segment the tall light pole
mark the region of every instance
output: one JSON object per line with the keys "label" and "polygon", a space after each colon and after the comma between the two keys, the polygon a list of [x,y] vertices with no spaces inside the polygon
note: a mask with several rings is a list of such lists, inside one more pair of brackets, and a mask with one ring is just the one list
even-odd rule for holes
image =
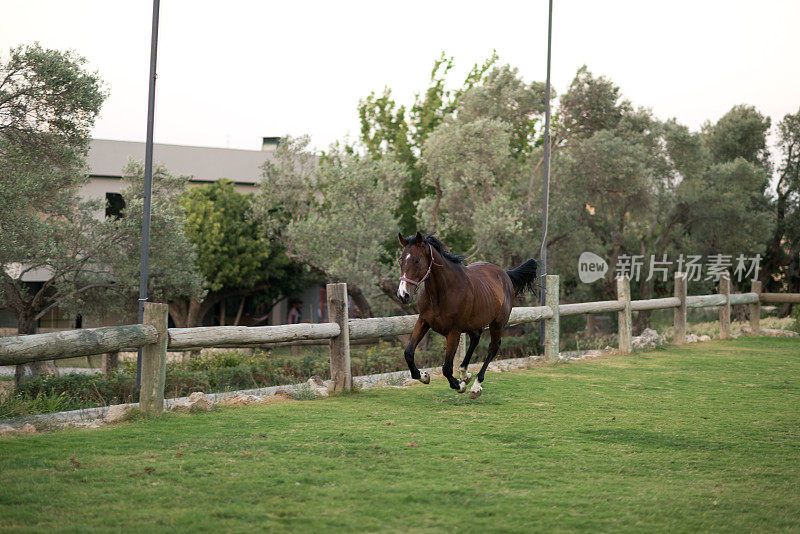
{"label": "tall light pole", "polygon": [[[542,281],[547,273],[547,243],[548,215],[550,164],[550,83],[551,57],[552,14],[553,0],[549,0],[548,27],[547,52],[547,63],[545,97],[545,129],[544,136],[543,169],[542,239],[540,257]],[[541,344],[544,345],[544,321],[541,322],[540,338]],[[542,282],[541,301],[543,307],[545,303],[545,284]]]}
{"label": "tall light pole", "polygon": [[[153,159],[153,141],[156,71],[158,30],[159,0],[154,0],[153,5],[149,85],[144,179],[144,195],[142,228],[139,295],[138,304],[138,322],[143,324],[144,314],[144,304],[148,299],[149,251],[151,212],[152,169]],[[142,350],[139,347],[137,359],[137,390],[141,384]]]}

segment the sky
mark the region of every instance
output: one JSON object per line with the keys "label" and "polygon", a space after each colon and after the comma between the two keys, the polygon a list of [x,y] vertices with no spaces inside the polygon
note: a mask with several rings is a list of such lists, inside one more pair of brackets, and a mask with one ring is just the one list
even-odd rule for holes
{"label": "sky", "polygon": [[[502,62],[517,67],[525,81],[546,80],[547,1],[349,1],[243,1],[162,0],[160,7],[155,142],[258,150],[263,136],[311,135],[312,145],[321,150],[338,140],[357,141],[359,130],[357,107],[360,99],[389,86],[398,102],[410,106],[415,94],[426,89],[433,63],[443,52],[454,57],[453,87],[459,86],[469,69],[496,50]],[[609,77],[634,106],[650,108],[659,119],[675,118],[695,131],[706,121],[716,121],[735,104],[752,104],[776,124],[785,114],[800,111],[800,3],[796,0],[725,1],[709,0],[554,0],[551,81],[556,93],[565,92],[578,69],[585,64],[593,74]],[[92,131],[95,138],[136,141],[145,141],[152,12],[151,0],[4,0],[0,22],[0,57],[7,58],[9,48],[38,41],[47,48],[72,49],[87,59],[88,69],[98,71],[110,94]]]}

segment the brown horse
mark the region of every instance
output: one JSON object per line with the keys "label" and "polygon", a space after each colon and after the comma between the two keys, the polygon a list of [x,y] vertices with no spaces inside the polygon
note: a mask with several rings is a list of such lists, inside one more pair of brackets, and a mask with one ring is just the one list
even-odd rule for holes
{"label": "brown horse", "polygon": [[[419,317],[404,353],[412,377],[426,384],[431,381],[428,373],[422,374],[416,366],[414,356],[416,347],[428,330],[432,329],[446,338],[446,355],[442,371],[452,388],[461,393],[465,392],[471,376],[466,370],[484,329],[488,326],[491,337],[488,354],[470,390],[470,398],[480,397],[486,369],[499,350],[502,331],[508,320],[515,296],[526,290],[531,290],[536,278],[537,263],[532,258],[510,272],[490,263],[480,262],[464,266],[462,257],[447,252],[435,236],[418,233],[414,236],[406,238],[399,234],[399,242],[403,248],[400,260],[401,274],[397,295],[403,302],[408,303],[417,289],[424,284],[419,295]],[[462,332],[466,333],[470,340],[464,360],[461,364],[458,380],[453,375],[453,363]]]}

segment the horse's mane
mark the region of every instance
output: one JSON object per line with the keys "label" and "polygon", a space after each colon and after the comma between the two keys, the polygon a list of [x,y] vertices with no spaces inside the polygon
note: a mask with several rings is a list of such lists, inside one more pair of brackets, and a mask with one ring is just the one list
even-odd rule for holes
{"label": "horse's mane", "polygon": [[[423,243],[431,245],[433,248],[441,254],[443,258],[454,264],[462,264],[464,259],[463,256],[457,255],[450,252],[445,249],[443,244],[432,234],[422,234],[422,239]],[[409,244],[413,245],[417,243],[416,235],[411,236],[406,238]]]}

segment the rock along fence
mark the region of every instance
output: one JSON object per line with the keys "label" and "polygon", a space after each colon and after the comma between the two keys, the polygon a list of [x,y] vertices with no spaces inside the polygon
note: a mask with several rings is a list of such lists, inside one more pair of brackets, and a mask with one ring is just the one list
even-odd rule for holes
{"label": "rock along fence", "polygon": [[[352,389],[352,375],[350,365],[350,340],[410,334],[417,319],[416,315],[361,319],[348,319],[346,283],[327,285],[329,323],[256,327],[225,326],[189,328],[167,328],[168,305],[158,303],[146,303],[143,324],[96,328],[0,338],[0,365],[24,364],[36,361],[94,355],[142,347],[142,378],[140,396],[140,406],[143,412],[156,415],[163,411],[167,351],[216,347],[250,347],[273,343],[300,343],[307,340],[330,340],[331,386],[334,392]],[[628,354],[631,350],[631,315],[633,311],[674,309],[674,344],[685,343],[687,308],[719,307],[720,338],[730,338],[730,309],[732,305],[750,305],[751,332],[759,333],[760,303],[800,303],[800,294],[761,293],[761,282],[753,282],[749,293],[731,294],[729,275],[720,278],[719,294],[695,296],[688,296],[686,273],[675,273],[674,297],[631,301],[629,278],[617,278],[617,300],[559,304],[559,276],[548,275],[545,282],[546,296],[545,306],[514,307],[508,325],[545,321],[545,361],[556,361],[559,353],[560,317],[564,316],[599,313],[618,313],[618,350]]]}

